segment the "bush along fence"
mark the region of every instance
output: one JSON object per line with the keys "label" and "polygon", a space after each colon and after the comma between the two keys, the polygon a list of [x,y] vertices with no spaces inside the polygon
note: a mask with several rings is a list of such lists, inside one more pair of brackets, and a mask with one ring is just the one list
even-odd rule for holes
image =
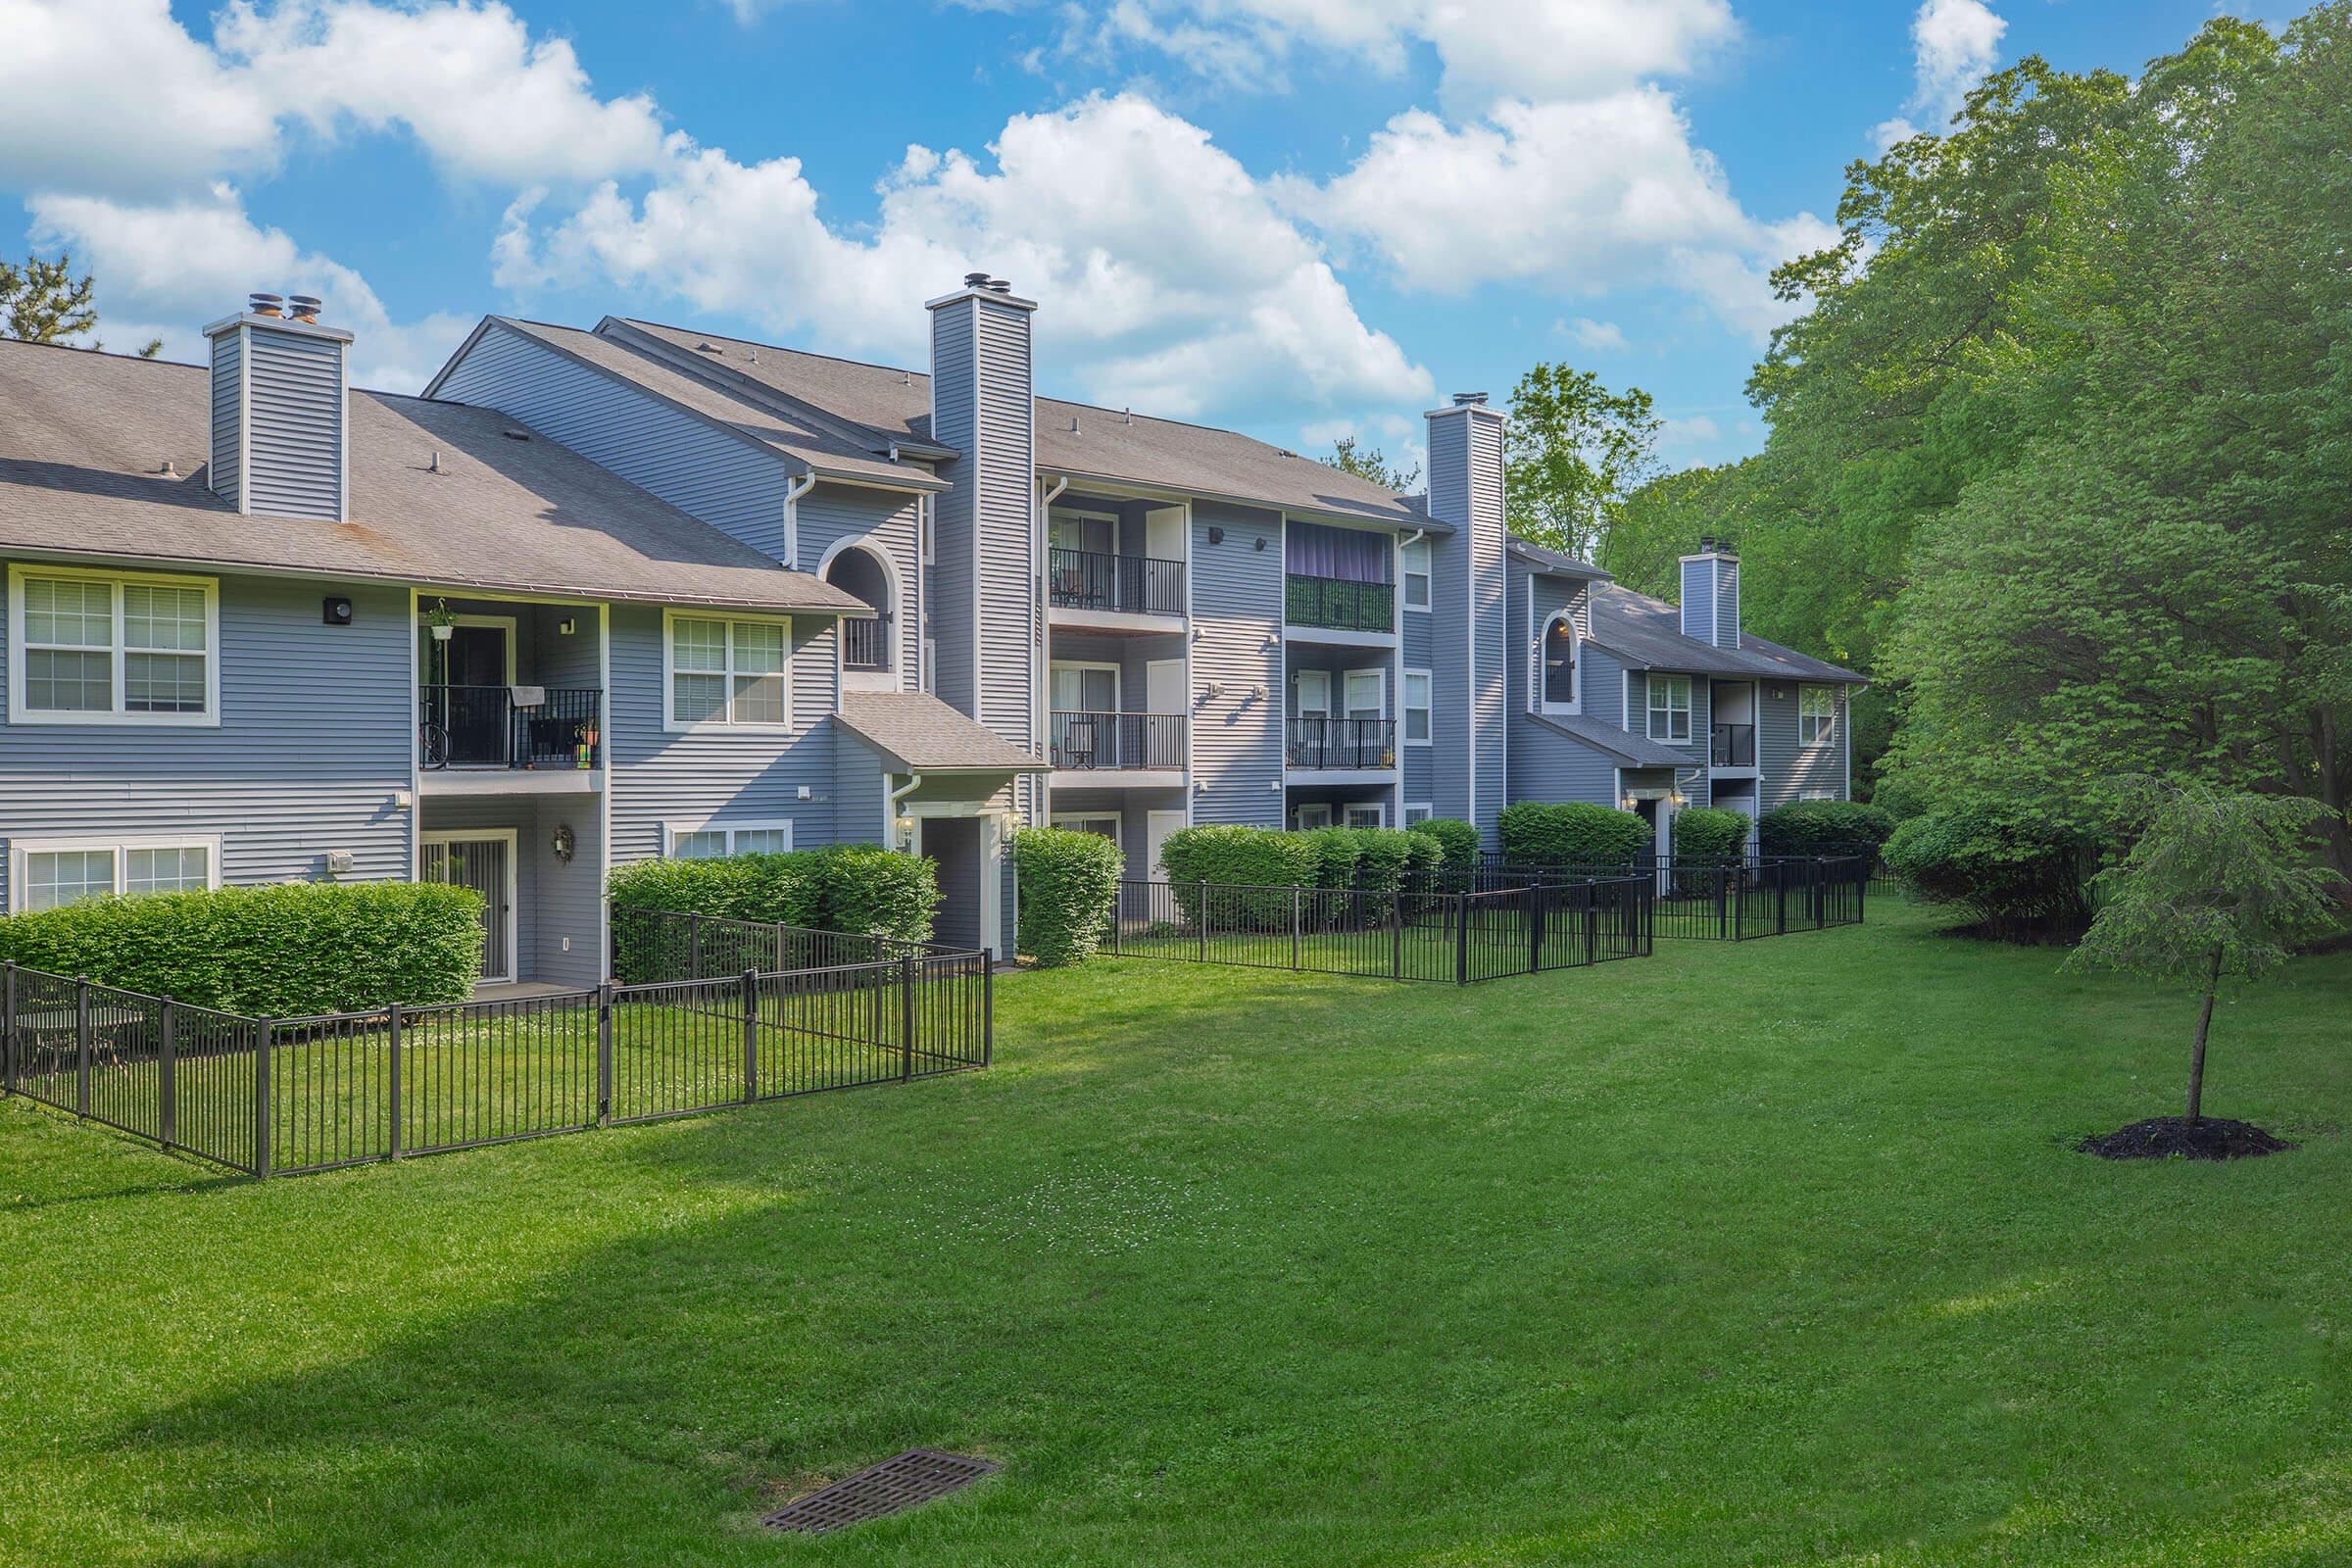
{"label": "bush along fence", "polygon": [[1120,884],[1117,906],[1098,950],[1106,956],[1161,958],[1357,976],[1462,984],[1645,956],[1651,951],[1652,883],[1645,877],[1620,875],[1463,892],[1343,889],[1127,880]]}
{"label": "bush along fence", "polygon": [[[0,969],[0,1045],[7,1091],[255,1176],[325,1169],[987,1066],[993,1056],[993,982],[988,955],[900,946],[889,957],[606,985],[558,994],[270,1019],[225,1013],[8,964]],[[824,932],[791,936],[813,952]],[[750,936],[721,937],[750,952]]]}
{"label": "bush along fence", "polygon": [[1484,858],[1472,876],[1474,887],[1575,882],[1595,875],[1634,875],[1654,889],[1653,933],[1657,938],[1740,941],[1863,923],[1873,861],[1860,857],[1686,857],[1640,855],[1604,865],[1518,865]]}

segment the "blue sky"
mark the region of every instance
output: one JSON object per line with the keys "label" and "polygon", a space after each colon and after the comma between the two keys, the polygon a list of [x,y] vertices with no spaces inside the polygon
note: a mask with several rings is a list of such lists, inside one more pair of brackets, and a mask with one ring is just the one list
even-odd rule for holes
{"label": "blue sky", "polygon": [[110,347],[160,334],[177,358],[251,287],[325,294],[372,384],[413,389],[486,311],[582,323],[623,312],[919,368],[923,299],[981,266],[1040,299],[1040,390],[1234,426],[1310,452],[1347,430],[1417,457],[1420,410],[1454,389],[1502,393],[1533,360],[1561,358],[1656,396],[1675,466],[1752,452],[1763,435],[1740,388],[1778,311],[1761,281],[1773,262],[1827,235],[1845,165],[1908,123],[1933,127],[1982,73],[2036,51],[2064,67],[2131,69],[2185,40],[2212,10],[2203,0],[1927,0],[1920,4],[1719,0],[1014,0],[892,4],[829,0],[682,0],[662,5],[269,0],[218,9],[149,0],[0,0],[0,186],[13,205],[0,255],[69,247],[98,274]]}

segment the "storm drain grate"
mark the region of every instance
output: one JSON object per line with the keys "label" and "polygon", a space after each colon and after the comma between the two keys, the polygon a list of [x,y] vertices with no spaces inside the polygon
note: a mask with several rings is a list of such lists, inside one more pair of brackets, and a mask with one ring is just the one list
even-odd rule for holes
{"label": "storm drain grate", "polygon": [[769,1528],[816,1534],[893,1514],[956,1492],[1000,1468],[986,1459],[924,1448],[911,1449],[848,1476],[797,1499],[761,1520]]}

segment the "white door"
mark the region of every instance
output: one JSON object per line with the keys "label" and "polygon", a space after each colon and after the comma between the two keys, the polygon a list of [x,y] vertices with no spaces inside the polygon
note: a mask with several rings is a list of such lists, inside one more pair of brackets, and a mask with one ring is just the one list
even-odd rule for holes
{"label": "white door", "polygon": [[1148,879],[1161,879],[1166,873],[1160,863],[1161,849],[1168,837],[1186,826],[1186,813],[1181,810],[1153,810],[1147,813],[1146,854],[1143,875]]}
{"label": "white door", "polygon": [[1295,717],[1328,717],[1331,710],[1331,682],[1329,670],[1304,669],[1298,672],[1296,680]]}
{"label": "white door", "polygon": [[1178,563],[1184,559],[1183,538],[1183,509],[1170,507],[1152,510],[1146,514],[1146,553],[1151,559]]}
{"label": "white door", "polygon": [[1147,665],[1147,712],[1180,715],[1187,710],[1185,692],[1185,662],[1180,659],[1150,662]]}

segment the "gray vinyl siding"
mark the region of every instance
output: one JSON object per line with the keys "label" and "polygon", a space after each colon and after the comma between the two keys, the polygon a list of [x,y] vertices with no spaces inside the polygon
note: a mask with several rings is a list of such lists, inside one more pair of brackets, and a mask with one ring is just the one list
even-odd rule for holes
{"label": "gray vinyl siding", "polygon": [[[834,843],[834,810],[837,676],[834,625],[830,618],[796,617],[791,632],[792,711],[790,732],[728,732],[724,726],[689,733],[664,728],[663,613],[657,606],[616,605],[612,610],[611,775],[613,863],[618,864],[663,853],[662,824],[791,819],[796,849]],[[810,788],[810,800],[796,798],[802,784]]]}
{"label": "gray vinyl siding", "polygon": [[1800,799],[1809,791],[1826,791],[1838,800],[1846,798],[1849,720],[1848,689],[1835,686],[1838,704],[1834,743],[1816,747],[1799,746],[1797,731],[1799,684],[1767,677],[1759,682],[1757,705],[1757,747],[1760,806],[1766,811]]}
{"label": "gray vinyl siding", "polygon": [[1587,644],[1579,651],[1584,666],[1582,677],[1582,704],[1586,715],[1621,729],[1635,728],[1645,721],[1636,713],[1628,723],[1626,666],[1616,655],[1591,644]]}
{"label": "gray vinyl siding", "polygon": [[1737,561],[1721,562],[1717,577],[1714,608],[1714,642],[1718,647],[1739,649],[1740,636],[1739,566]]}
{"label": "gray vinyl siding", "polygon": [[439,384],[438,397],[496,409],[779,563],[785,559],[784,498],[792,477],[783,459],[773,451],[707,423],[639,389],[493,321]]}
{"label": "gray vinyl siding", "polygon": [[[1202,502],[1193,509],[1192,646],[1194,823],[1276,826],[1282,821],[1282,651],[1280,641],[1284,587],[1281,521],[1275,513]],[[1209,543],[1210,528],[1222,530],[1221,543]]]}
{"label": "gray vinyl siding", "polygon": [[224,331],[211,339],[212,359],[209,487],[233,505],[239,504],[242,477],[241,426],[243,415],[242,333],[237,331]]}
{"label": "gray vinyl siding", "polygon": [[884,779],[882,758],[860,737],[834,721],[835,770],[834,829],[837,842],[890,845],[894,841],[885,803],[889,782]]}
{"label": "gray vinyl siding", "polygon": [[1059,629],[1051,631],[1046,687],[1048,710],[1052,710],[1051,665],[1061,663],[1111,664],[1119,669],[1120,711],[1132,713],[1152,712],[1149,701],[1149,667],[1152,663],[1186,658],[1182,635],[1151,636],[1119,636]]}
{"label": "gray vinyl siding", "polygon": [[1028,312],[980,301],[977,325],[980,365],[977,405],[981,458],[976,503],[979,545],[977,592],[982,645],[977,716],[984,726],[1024,749],[1034,750],[1035,654],[1042,640],[1037,611],[1033,442],[1034,405]]}
{"label": "gray vinyl siding", "polygon": [[1454,525],[1458,532],[1433,550],[1435,666],[1439,700],[1438,755],[1465,758],[1465,776],[1459,783],[1439,773],[1439,814],[1462,816],[1476,823],[1490,845],[1509,789],[1507,775],[1505,579],[1501,417],[1490,410],[1447,412],[1429,420],[1429,505],[1432,516]]}
{"label": "gray vinyl siding", "polygon": [[343,345],[329,340],[278,333],[256,327],[249,329],[247,349],[246,512],[305,518],[342,519],[344,417]]}
{"label": "gray vinyl siding", "polygon": [[[379,585],[227,576],[220,580],[220,724],[217,727],[145,727],[132,722],[84,726],[0,723],[0,832],[22,838],[189,834],[220,837],[223,883],[322,878],[328,851],[352,851],[355,879],[406,879],[410,873],[411,813],[394,803],[412,782],[412,634],[408,591]],[[322,625],[319,603],[326,594],[351,597],[355,613],[350,626]],[[0,901],[6,897],[7,857],[0,855]],[[16,678],[5,664],[5,639],[0,639],[0,677]]]}
{"label": "gray vinyl siding", "polygon": [[[605,956],[598,945],[602,924],[603,880],[602,808],[594,796],[549,796],[534,800],[531,820],[523,832],[524,863],[534,870],[530,903],[537,915],[534,944],[521,948],[526,976],[545,982],[592,986],[603,977]],[[568,825],[574,834],[574,855],[567,863],[557,859],[551,847],[557,826]]]}
{"label": "gray vinyl siding", "polygon": [[920,503],[918,496],[820,482],[796,504],[800,560],[806,568],[814,572],[833,545],[851,539],[887,557],[902,603],[893,603],[894,669],[904,690],[918,689],[922,610],[919,526]]}
{"label": "gray vinyl siding", "polygon": [[[1538,678],[1537,646],[1552,616],[1567,608],[1581,634],[1589,625],[1589,598],[1582,584],[1533,573],[1515,562],[1509,564],[1505,623],[1514,651],[1506,662],[1506,703],[1509,730],[1509,800],[1614,805],[1615,762],[1607,757],[1531,715],[1531,695]],[[1597,716],[1596,694],[1609,681],[1622,685],[1622,673],[1614,664],[1597,680],[1591,645],[1579,642],[1581,707],[1588,715]]]}
{"label": "gray vinyl siding", "polygon": [[[1703,800],[1707,793],[1707,771],[1711,719],[1711,680],[1704,674],[1690,674],[1691,735],[1686,743],[1657,738],[1655,742],[1687,758],[1688,762],[1678,767],[1677,774],[1693,800]],[[1637,669],[1632,674],[1630,726],[1635,734],[1647,735],[1647,670]],[[1682,672],[1659,670],[1659,674],[1677,674]]]}
{"label": "gray vinyl siding", "polygon": [[[1412,797],[1430,802],[1437,816],[1468,820],[1473,810],[1468,792],[1472,707],[1469,690],[1467,629],[1470,554],[1466,540],[1455,536],[1431,540],[1432,595],[1429,664],[1433,674],[1434,703],[1431,794]],[[1436,428],[1452,421],[1433,421],[1431,465],[1434,496],[1440,463]],[[1450,481],[1459,460],[1449,449],[1446,464]]]}
{"label": "gray vinyl siding", "polygon": [[[1410,803],[1435,806],[1436,780],[1440,765],[1440,749],[1433,745],[1404,745],[1402,731],[1402,679],[1404,670],[1431,670],[1433,682],[1433,742],[1436,709],[1443,704],[1434,691],[1435,680],[1433,613],[1406,609],[1400,612],[1400,656],[1397,676],[1397,710],[1403,768],[1403,799]],[[1400,564],[1398,594],[1401,605],[1402,583]]]}
{"label": "gray vinyl siding", "polygon": [[1681,563],[1680,630],[1687,636],[1712,643],[1716,610],[1712,567],[1706,561],[1686,561]]}
{"label": "gray vinyl siding", "polygon": [[1472,818],[1490,845],[1494,839],[1498,814],[1507,801],[1507,741],[1505,688],[1508,642],[1504,619],[1504,551],[1502,421],[1496,417],[1474,416],[1468,420],[1472,447],[1470,515],[1466,532],[1470,557],[1473,621],[1476,631],[1471,666],[1476,769]]}
{"label": "gray vinyl siding", "polygon": [[970,312],[958,306],[932,311],[934,439],[966,454],[940,468],[952,486],[934,502],[936,566],[930,613],[931,631],[937,646],[936,696],[965,713],[976,712],[977,607],[973,586],[977,560],[975,492],[970,477],[974,461],[970,446],[976,426],[974,322]]}

